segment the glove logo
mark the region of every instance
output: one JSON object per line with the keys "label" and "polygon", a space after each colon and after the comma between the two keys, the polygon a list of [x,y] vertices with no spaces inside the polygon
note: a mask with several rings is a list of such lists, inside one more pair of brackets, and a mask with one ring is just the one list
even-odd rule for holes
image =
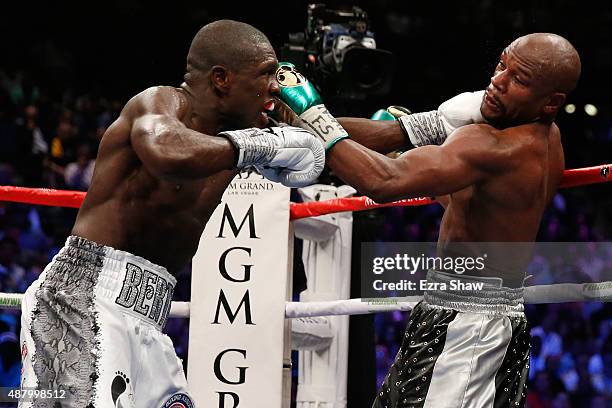
{"label": "glove logo", "polygon": [[276,72],[276,79],[282,87],[294,87],[301,86],[307,82],[307,81],[303,75],[294,69],[293,65],[280,65]]}
{"label": "glove logo", "polygon": [[193,408],[194,404],[190,397],[184,393],[178,393],[171,396],[164,404],[162,408]]}

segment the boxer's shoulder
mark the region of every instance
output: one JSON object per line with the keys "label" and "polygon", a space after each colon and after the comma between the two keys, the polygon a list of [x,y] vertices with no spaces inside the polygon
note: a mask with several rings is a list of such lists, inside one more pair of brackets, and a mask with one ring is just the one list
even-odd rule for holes
{"label": "boxer's shoulder", "polygon": [[481,146],[499,142],[499,130],[488,124],[469,124],[456,129],[447,139],[447,141],[455,143],[459,142],[464,143],[477,143]]}
{"label": "boxer's shoulder", "polygon": [[514,168],[520,162],[521,150],[522,148],[520,144],[506,137],[504,131],[487,124],[470,124],[457,129],[449,136],[444,144],[449,152],[463,159],[475,167],[485,171],[492,171],[496,173]]}
{"label": "boxer's shoulder", "polygon": [[529,139],[545,130],[541,123],[530,123],[517,126],[504,128],[497,128],[488,124],[473,124],[464,126],[454,131],[449,139],[454,142],[471,143],[476,143],[483,147],[491,148],[496,147],[500,149],[509,149],[523,146]]}
{"label": "boxer's shoulder", "polygon": [[136,95],[128,101],[124,108],[124,112],[127,116],[136,117],[148,114],[169,114],[178,117],[182,117],[188,110],[190,106],[188,99],[182,90],[174,87],[166,86],[155,86],[146,89]]}

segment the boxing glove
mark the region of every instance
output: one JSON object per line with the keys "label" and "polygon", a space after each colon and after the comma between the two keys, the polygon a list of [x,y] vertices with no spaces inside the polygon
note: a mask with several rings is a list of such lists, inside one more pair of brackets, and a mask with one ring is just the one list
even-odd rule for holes
{"label": "boxing glove", "polygon": [[325,153],[322,143],[315,137],[307,131],[297,127],[286,126],[261,129],[253,128],[239,130],[225,131],[217,135],[225,137],[235,146],[237,152],[236,167],[240,169],[250,166],[256,167],[262,175],[272,181],[279,182],[288,187],[302,187],[314,183],[324,168],[325,160]]}
{"label": "boxing glove", "polygon": [[441,145],[452,132],[459,127],[476,123],[484,123],[485,121],[481,114],[480,109],[484,95],[484,91],[478,91],[476,92],[466,92],[458,95],[442,103],[437,110],[400,116],[398,119],[405,134],[414,146],[418,147],[426,145]]}
{"label": "boxing glove", "polygon": [[320,138],[327,151],[339,141],[349,137],[347,132],[329,112],[323,103],[318,93],[312,84],[300,73],[295,68],[293,64],[286,62],[281,62],[276,72],[276,78],[280,86],[280,99],[285,103],[297,114],[301,121],[301,125],[306,129]]}

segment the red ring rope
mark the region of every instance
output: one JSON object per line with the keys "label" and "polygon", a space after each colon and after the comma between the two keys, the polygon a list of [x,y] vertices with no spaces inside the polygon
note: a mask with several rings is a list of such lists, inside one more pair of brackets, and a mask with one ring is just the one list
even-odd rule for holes
{"label": "red ring rope", "polygon": [[30,188],[10,186],[0,186],[0,201],[18,202],[30,204],[65,207],[79,208],[84,200],[86,193],[78,191],[59,190],[42,188]]}
{"label": "red ring rope", "polygon": [[[420,198],[406,199],[384,204],[378,204],[367,197],[358,197],[334,199],[325,201],[302,203],[291,203],[290,210],[292,220],[308,217],[347,211],[358,211],[391,206],[413,206],[429,204],[434,201],[429,198]],[[77,191],[29,188],[10,186],[0,186],[0,201],[18,202],[22,203],[53,206],[79,208],[84,198],[86,193]],[[609,175],[612,164],[606,164],[592,167],[565,170],[560,187],[564,188],[605,182],[610,181]]]}

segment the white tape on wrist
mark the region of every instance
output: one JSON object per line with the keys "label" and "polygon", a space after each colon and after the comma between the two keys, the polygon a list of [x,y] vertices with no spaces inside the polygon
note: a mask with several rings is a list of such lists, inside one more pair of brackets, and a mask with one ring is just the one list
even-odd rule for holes
{"label": "white tape on wrist", "polygon": [[331,147],[336,142],[341,139],[348,137],[347,133],[337,120],[333,117],[324,105],[320,104],[321,105],[316,105],[303,112],[299,117],[304,124],[306,129],[317,135],[321,139],[323,140],[327,148]]}

